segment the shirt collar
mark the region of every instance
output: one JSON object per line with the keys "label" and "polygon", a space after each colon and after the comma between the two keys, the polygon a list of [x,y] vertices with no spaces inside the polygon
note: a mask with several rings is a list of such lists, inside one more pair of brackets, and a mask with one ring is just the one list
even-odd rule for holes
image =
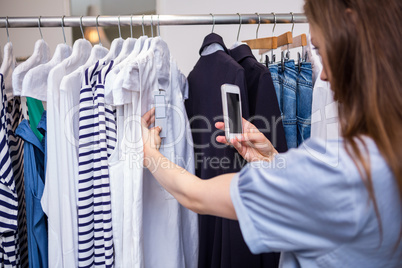
{"label": "shirt collar", "polygon": [[199,51],[200,56],[202,52],[205,47],[214,43],[218,43],[219,44],[224,48],[225,52],[229,54],[227,49],[223,41],[222,37],[214,33],[211,33],[205,37],[202,45]]}
{"label": "shirt collar", "polygon": [[233,59],[237,61],[238,62],[242,61],[244,58],[251,57],[255,59],[254,55],[253,55],[251,50],[249,46],[247,45],[242,45],[230,50],[230,52],[229,52]]}

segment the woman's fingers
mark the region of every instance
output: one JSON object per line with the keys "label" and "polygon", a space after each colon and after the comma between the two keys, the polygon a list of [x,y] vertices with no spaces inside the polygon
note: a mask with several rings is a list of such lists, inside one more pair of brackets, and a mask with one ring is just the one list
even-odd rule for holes
{"label": "woman's fingers", "polygon": [[233,138],[232,140],[231,138],[231,143],[237,151],[241,154],[242,150],[242,146],[243,147],[241,143],[239,142],[237,138]]}
{"label": "woman's fingers", "polygon": [[160,131],[161,133],[162,128],[158,126],[157,126],[150,129],[150,138],[152,139],[151,146],[153,146],[157,149],[159,149],[161,144]]}
{"label": "woman's fingers", "polygon": [[268,142],[268,140],[263,133],[259,132],[248,132],[250,133],[246,133],[242,134],[239,138],[239,141],[244,142],[251,142],[252,144],[259,143],[264,143]]}
{"label": "woman's fingers", "polygon": [[146,125],[148,128],[155,120],[155,108],[153,108],[151,109],[142,116],[143,121]]}
{"label": "woman's fingers", "polygon": [[226,129],[225,128],[225,126],[224,122],[216,122],[215,125],[216,128],[222,130]]}
{"label": "woman's fingers", "polygon": [[229,144],[228,143],[225,136],[217,136],[216,139],[217,142],[225,144]]}
{"label": "woman's fingers", "polygon": [[159,135],[162,129],[160,126],[156,126],[152,128],[149,130],[157,134],[158,135]]}

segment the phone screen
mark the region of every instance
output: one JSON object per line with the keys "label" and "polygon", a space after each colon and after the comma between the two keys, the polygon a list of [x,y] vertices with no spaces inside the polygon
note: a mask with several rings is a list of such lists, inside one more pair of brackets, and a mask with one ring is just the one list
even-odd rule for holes
{"label": "phone screen", "polygon": [[230,133],[242,133],[242,128],[241,119],[242,121],[240,110],[240,105],[239,94],[231,93],[226,92],[226,97],[227,95],[228,114],[230,123],[229,124]]}

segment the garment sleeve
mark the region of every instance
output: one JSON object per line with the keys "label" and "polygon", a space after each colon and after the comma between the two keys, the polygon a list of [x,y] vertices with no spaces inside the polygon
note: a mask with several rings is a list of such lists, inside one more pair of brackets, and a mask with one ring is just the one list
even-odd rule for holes
{"label": "garment sleeve", "polygon": [[358,214],[356,210],[353,191],[357,186],[347,180],[348,175],[358,177],[357,170],[348,170],[338,161],[340,153],[332,149],[321,155],[314,154],[323,150],[323,145],[310,140],[306,143],[306,148],[293,149],[286,153],[277,155],[273,162],[258,162],[250,163],[245,167],[234,177],[231,183],[231,196],[245,241],[254,254],[276,251],[311,252],[321,253],[330,250],[356,235]]}

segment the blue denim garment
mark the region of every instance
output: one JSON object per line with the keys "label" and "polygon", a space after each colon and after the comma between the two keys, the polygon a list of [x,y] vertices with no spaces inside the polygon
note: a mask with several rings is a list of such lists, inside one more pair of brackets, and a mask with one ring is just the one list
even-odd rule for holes
{"label": "blue denim garment", "polygon": [[26,207],[28,238],[28,254],[30,267],[39,267],[48,268],[48,253],[47,220],[42,208],[40,201],[41,201],[45,183],[44,160],[44,147],[30,127],[28,121],[24,119],[19,125],[16,130],[16,134],[24,140],[24,177],[25,193]]}
{"label": "blue denim garment", "polygon": [[311,123],[312,97],[313,92],[312,73],[312,68],[311,63],[307,62],[302,62],[301,65],[300,72],[297,78],[297,141],[299,145],[304,141],[310,137]]}
{"label": "blue denim garment", "polygon": [[295,148],[297,147],[297,127],[296,110],[296,106],[297,72],[296,72],[294,60],[289,60],[284,63],[285,67],[283,73],[279,65],[279,74],[282,78],[282,93],[281,100],[282,104],[283,122],[288,149]]}
{"label": "blue denim garment", "polygon": [[279,74],[279,69],[277,64],[270,64],[268,68],[269,68],[274,86],[281,114],[282,115],[283,115],[282,98],[282,90],[281,81],[282,77]]}

